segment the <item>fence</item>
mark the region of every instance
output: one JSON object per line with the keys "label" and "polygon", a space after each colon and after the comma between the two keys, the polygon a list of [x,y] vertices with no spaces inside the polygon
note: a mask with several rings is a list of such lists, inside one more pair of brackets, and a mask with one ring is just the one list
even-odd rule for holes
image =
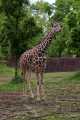
{"label": "fence", "polygon": [[[47,61],[46,73],[47,72],[57,72],[70,71],[75,71],[78,70],[76,71],[80,70],[80,57],[74,58],[70,57],[72,58],[69,57],[67,58],[49,58]],[[5,60],[1,62],[0,60],[0,63],[4,63],[9,65],[13,67],[15,66],[15,59],[13,58],[7,61]]]}
{"label": "fence", "polygon": [[74,71],[78,70],[76,71],[80,70],[80,57],[76,58],[52,58],[48,59],[47,64],[46,72],[57,72],[70,71]]}

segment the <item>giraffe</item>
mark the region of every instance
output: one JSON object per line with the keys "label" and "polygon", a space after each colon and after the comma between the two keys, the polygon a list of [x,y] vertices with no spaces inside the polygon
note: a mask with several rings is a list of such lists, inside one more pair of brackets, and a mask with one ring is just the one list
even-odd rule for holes
{"label": "giraffe", "polygon": [[21,71],[21,73],[23,77],[25,84],[24,83],[24,88],[23,92],[25,96],[27,92],[26,87],[27,84],[28,86],[30,97],[34,98],[34,97],[31,86],[31,72],[33,68],[34,70],[36,75],[37,83],[37,92],[36,94],[37,100],[45,99],[45,93],[44,89],[43,74],[45,69],[46,63],[47,57],[46,59],[45,52],[46,50],[51,43],[52,39],[55,35],[55,33],[59,32],[60,30],[61,32],[61,27],[59,23],[55,22],[52,27],[50,31],[43,37],[41,42],[37,45],[31,49],[27,50],[23,53],[21,54],[19,62]]}

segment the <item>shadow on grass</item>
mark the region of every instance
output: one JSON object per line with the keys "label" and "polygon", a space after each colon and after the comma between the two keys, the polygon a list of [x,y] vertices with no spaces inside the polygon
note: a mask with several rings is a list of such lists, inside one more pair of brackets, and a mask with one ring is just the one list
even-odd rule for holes
{"label": "shadow on grass", "polygon": [[76,73],[74,74],[76,75],[74,75],[69,79],[74,80],[80,81],[80,71]]}

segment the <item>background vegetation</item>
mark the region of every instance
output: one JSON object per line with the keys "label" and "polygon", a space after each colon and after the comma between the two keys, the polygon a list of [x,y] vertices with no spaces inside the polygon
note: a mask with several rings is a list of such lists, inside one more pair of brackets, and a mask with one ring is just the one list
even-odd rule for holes
{"label": "background vegetation", "polygon": [[41,37],[44,34],[48,31],[49,27],[51,27],[51,23],[54,23],[54,21],[58,21],[62,23],[63,28],[62,32],[58,35],[57,35],[56,39],[52,44],[48,51],[48,55],[51,56],[71,56],[75,55],[76,56],[80,56],[80,32],[80,1],[78,0],[65,0],[67,1],[61,0],[56,0],[54,4],[50,4],[42,0],[32,4],[27,0],[4,0],[0,0],[0,9],[1,7],[0,16],[0,56],[7,56],[9,57],[14,55],[14,56],[18,55],[18,56],[24,51],[27,49],[31,48],[39,42]]}

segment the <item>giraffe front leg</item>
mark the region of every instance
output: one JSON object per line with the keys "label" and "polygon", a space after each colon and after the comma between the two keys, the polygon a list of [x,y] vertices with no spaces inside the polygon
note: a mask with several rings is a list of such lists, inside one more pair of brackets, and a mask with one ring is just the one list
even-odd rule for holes
{"label": "giraffe front leg", "polygon": [[44,100],[45,100],[45,96],[46,98],[45,93],[43,80],[43,72],[41,72],[40,75],[40,91],[41,99]]}

